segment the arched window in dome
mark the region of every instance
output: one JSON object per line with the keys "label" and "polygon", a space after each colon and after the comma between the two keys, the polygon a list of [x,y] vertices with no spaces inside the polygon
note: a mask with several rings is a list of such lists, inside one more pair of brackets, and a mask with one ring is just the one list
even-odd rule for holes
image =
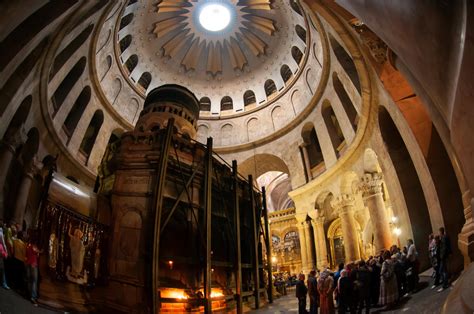
{"label": "arched window in dome", "polygon": [[85,160],[85,164],[87,164],[88,159],[95,143],[98,134],[103,123],[104,117],[102,110],[97,110],[94,114],[86,131],[80,146],[79,152]]}
{"label": "arched window in dome", "polygon": [[234,109],[233,108],[233,102],[231,97],[227,96],[226,96],[221,99],[221,111],[230,110]]}
{"label": "arched window in dome", "polygon": [[280,73],[285,83],[287,83],[291,78],[293,74],[288,66],[289,65],[283,64],[280,70]]}
{"label": "arched window in dome", "polygon": [[303,54],[299,48],[295,46],[293,46],[291,50],[291,53],[293,58],[298,65],[299,65],[303,57]]}
{"label": "arched window in dome", "polygon": [[275,84],[273,80],[269,79],[265,82],[264,87],[267,98],[271,96],[272,95],[277,93],[277,89]]}
{"label": "arched window in dome", "polygon": [[148,72],[144,72],[141,76],[139,80],[138,81],[138,86],[140,86],[143,90],[146,94],[146,92],[151,82],[152,78],[151,74]]}
{"label": "arched window in dome", "polygon": [[337,156],[339,157],[341,152],[345,145],[345,139],[341,128],[340,127],[338,120],[332,107],[328,100],[324,100],[322,107],[322,113],[323,119],[331,141],[332,145]]}
{"label": "arched window in dome", "polygon": [[332,49],[338,61],[344,70],[347,74],[357,90],[359,94],[361,94],[361,90],[359,78],[357,70],[353,60],[347,52],[329,32],[329,37]]}
{"label": "arched window in dome", "polygon": [[300,25],[296,25],[295,28],[295,30],[299,38],[305,43],[306,43],[306,30]]}
{"label": "arched window in dome", "polygon": [[74,86],[82,75],[85,69],[86,65],[86,57],[82,57],[74,66],[69,72],[57,88],[51,99],[53,107],[53,117],[61,107],[64,101]]}
{"label": "arched window in dome", "polygon": [[[20,64],[10,76],[1,89],[0,100],[0,116],[2,116],[5,110],[11,101],[13,97],[17,92],[29,74],[33,69],[40,58],[48,42],[48,38],[46,37],[40,42]],[[5,51],[0,48],[0,59],[2,55],[3,57]]]}
{"label": "arched window in dome", "polygon": [[94,25],[91,24],[86,28],[67,45],[55,58],[52,66],[50,70],[49,81],[53,78],[67,61],[84,43],[87,40],[93,29]]}
{"label": "arched window in dome", "polygon": [[211,102],[210,98],[206,97],[202,97],[199,102],[200,104],[200,111],[207,111],[207,112],[211,110]]}
{"label": "arched window in dome", "polygon": [[132,4],[137,3],[138,0],[129,0],[127,6],[132,5]]}
{"label": "arched window in dome", "polygon": [[354,130],[356,130],[359,118],[356,110],[352,101],[347,93],[336,72],[333,72],[332,78],[333,80],[333,86],[338,97],[343,107],[345,112],[349,119]]}
{"label": "arched window in dome", "polygon": [[134,54],[130,56],[125,63],[125,66],[128,71],[128,74],[131,74],[137,65],[138,63],[138,58],[136,54]]}
{"label": "arched window in dome", "polygon": [[82,91],[76,100],[63,125],[63,129],[66,134],[67,138],[67,144],[68,144],[82,116],[84,111],[89,103],[91,98],[91,88],[87,85]]}
{"label": "arched window in dome", "polygon": [[298,2],[296,1],[298,0],[290,0],[290,5],[293,10],[301,16],[303,16],[301,9]]}
{"label": "arched window in dome", "polygon": [[243,98],[244,102],[244,106],[248,106],[256,103],[256,99],[255,94],[252,90],[248,90],[244,93]]}
{"label": "arched window in dome", "polygon": [[302,155],[307,155],[308,161],[310,168],[313,168],[324,162],[323,156],[320,144],[313,124],[309,122],[303,126],[301,135],[304,143],[302,150],[306,150],[307,154]]}
{"label": "arched window in dome", "polygon": [[129,34],[120,40],[119,44],[121,53],[123,53],[131,44],[132,40],[132,36]]}
{"label": "arched window in dome", "polygon": [[123,17],[122,18],[120,24],[119,30],[121,30],[132,22],[134,16],[133,13],[129,13],[129,14]]}

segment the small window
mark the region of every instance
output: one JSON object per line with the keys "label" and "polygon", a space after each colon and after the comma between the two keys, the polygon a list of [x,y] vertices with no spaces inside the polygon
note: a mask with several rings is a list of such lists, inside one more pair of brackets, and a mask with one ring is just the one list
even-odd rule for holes
{"label": "small window", "polygon": [[200,109],[201,111],[205,111],[209,112],[211,109],[211,102],[209,98],[207,97],[202,97],[200,100]]}
{"label": "small window", "polygon": [[233,102],[231,97],[227,96],[226,96],[222,98],[221,103],[221,111],[230,110],[234,109],[233,108]]}
{"label": "small window", "polygon": [[256,99],[255,94],[253,91],[249,90],[247,90],[244,94],[243,98],[244,102],[244,106],[249,106],[247,105],[255,104],[256,103]]}
{"label": "small window", "polygon": [[277,91],[276,85],[275,84],[273,80],[270,79],[266,81],[264,85],[266,96],[268,97],[276,93]]}

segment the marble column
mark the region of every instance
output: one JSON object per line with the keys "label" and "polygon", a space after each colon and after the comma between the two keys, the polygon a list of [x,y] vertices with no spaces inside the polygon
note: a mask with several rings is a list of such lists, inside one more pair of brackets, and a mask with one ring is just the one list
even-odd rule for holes
{"label": "marble column", "polygon": [[389,249],[392,244],[391,232],[384,200],[383,198],[382,189],[383,178],[382,173],[365,173],[361,180],[363,184],[359,185],[362,190],[365,204],[368,208],[373,232],[374,234],[374,241],[375,251],[378,252],[383,249]]}
{"label": "marble column", "polygon": [[29,197],[29,193],[34,179],[33,176],[33,171],[27,169],[21,181],[20,186],[18,192],[16,196],[17,197],[14,211],[11,223],[15,224],[19,224],[20,228],[21,231],[23,222],[24,216],[28,202]]}
{"label": "marble column", "polygon": [[302,267],[301,271],[305,272],[306,274],[307,268],[307,250],[306,243],[305,230],[304,232],[305,227],[302,225],[306,222],[299,222],[298,220],[297,225],[299,237],[300,249]]}
{"label": "marble column", "polygon": [[345,194],[340,194],[333,203],[333,207],[337,208],[341,222],[341,227],[343,236],[344,244],[345,258],[346,262],[360,260],[359,240],[358,233],[354,216],[354,207],[355,201],[353,195]]}
{"label": "marble column", "polygon": [[321,270],[329,266],[327,251],[326,238],[324,230],[324,226],[325,216],[315,216],[311,221],[313,229],[315,242],[316,252],[316,264],[318,269]]}
{"label": "marble column", "polygon": [[313,254],[313,247],[314,247],[312,239],[310,227],[311,223],[309,221],[305,221],[303,224],[304,228],[304,231],[306,239],[307,259],[307,270],[311,270],[316,267],[315,266],[315,260]]}
{"label": "marble column", "polygon": [[0,219],[3,219],[5,215],[5,197],[4,190],[8,173],[10,168],[11,163],[14,157],[15,151],[15,146],[10,143],[6,141],[2,141],[1,145],[0,154]]}

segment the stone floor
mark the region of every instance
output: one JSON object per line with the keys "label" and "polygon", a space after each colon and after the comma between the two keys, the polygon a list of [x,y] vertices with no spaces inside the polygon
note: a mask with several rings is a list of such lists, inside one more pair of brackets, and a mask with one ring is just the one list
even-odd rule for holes
{"label": "stone floor", "polygon": [[[389,311],[385,311],[379,308],[371,310],[371,313],[399,313],[430,314],[439,313],[442,306],[450,290],[450,288],[440,293],[430,289],[429,282],[430,277],[420,276],[420,282],[421,290],[416,293],[404,298],[398,307]],[[45,314],[64,313],[45,308],[44,306],[35,307],[27,300],[12,290],[5,290],[0,288],[0,314]],[[297,301],[294,295],[294,291],[291,291],[289,295],[276,299],[274,303],[267,305],[260,309],[250,311],[251,314],[274,314],[297,313]]]}
{"label": "stone floor", "polygon": [[[431,289],[429,283],[430,277],[420,276],[420,291],[402,299],[401,303],[394,309],[386,311],[382,308],[372,309],[369,313],[399,313],[430,314],[439,313],[442,306],[451,288],[439,293]],[[275,300],[273,304],[269,304],[258,310],[249,311],[252,314],[275,314],[298,313],[298,307],[297,300],[294,296],[294,291],[293,293]]]}

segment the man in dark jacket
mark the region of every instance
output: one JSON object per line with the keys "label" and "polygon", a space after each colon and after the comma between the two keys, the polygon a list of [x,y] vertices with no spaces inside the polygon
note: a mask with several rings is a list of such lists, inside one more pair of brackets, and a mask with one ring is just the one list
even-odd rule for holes
{"label": "man in dark jacket", "polygon": [[438,293],[449,287],[449,276],[447,267],[448,259],[452,252],[450,240],[448,236],[446,235],[444,227],[439,228],[440,241],[439,256],[440,258],[439,271],[443,285],[442,288],[438,289]]}
{"label": "man in dark jacket", "polygon": [[308,293],[310,301],[310,309],[309,313],[312,314],[317,314],[318,312],[319,293],[318,292],[317,286],[316,271],[312,270],[309,274],[307,283],[308,287]]}
{"label": "man in dark jacket", "polygon": [[296,296],[298,300],[298,313],[301,314],[305,314],[307,313],[306,308],[306,299],[307,291],[308,291],[304,281],[305,279],[305,275],[303,274],[299,274],[299,279],[296,285]]}

